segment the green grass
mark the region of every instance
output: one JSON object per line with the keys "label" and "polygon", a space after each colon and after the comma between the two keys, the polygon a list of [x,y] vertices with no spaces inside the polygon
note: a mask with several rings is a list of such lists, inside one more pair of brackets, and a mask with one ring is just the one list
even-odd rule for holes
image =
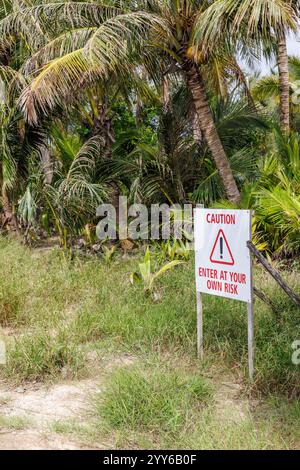
{"label": "green grass", "polygon": [[[66,365],[76,376],[84,366],[85,351],[92,348],[99,349],[109,343],[112,350],[118,348],[139,355],[173,351],[183,355],[187,355],[195,361],[196,327],[194,271],[192,262],[169,273],[159,281],[158,287],[162,295],[161,301],[155,303],[152,298],[145,296],[141,286],[130,286],[129,275],[137,266],[138,259],[123,260],[119,257],[109,266],[97,258],[65,260],[60,250],[40,254],[11,241],[0,239],[0,286],[9,286],[7,291],[2,287],[0,299],[0,311],[6,323],[23,333],[8,341],[8,363],[5,372],[6,377],[12,376],[16,380],[55,377]],[[255,283],[265,290],[277,305],[279,313],[275,314],[264,304],[258,300],[255,304],[256,377],[256,389],[264,393],[278,392],[291,396],[297,394],[300,381],[300,367],[294,366],[291,360],[291,344],[300,337],[299,312],[266,274],[258,268],[255,272]],[[206,356],[213,354],[216,362],[227,366],[237,365],[247,381],[247,336],[246,309],[244,304],[204,295],[204,331]],[[299,289],[300,273],[284,274],[294,288]]]}
{"label": "green grass", "polygon": [[[8,360],[6,366],[0,366],[0,378],[15,383],[55,380],[101,374],[104,385],[104,392],[97,396],[96,415],[93,410],[87,426],[56,423],[56,432],[79,433],[80,439],[108,447],[165,448],[262,448],[298,448],[300,444],[299,401],[300,367],[292,364],[292,343],[300,337],[299,312],[275,283],[258,266],[254,271],[256,285],[270,296],[277,307],[277,314],[259,300],[255,302],[255,358],[256,376],[254,385],[249,387],[247,365],[247,318],[245,304],[204,295],[204,315],[205,361],[200,364],[196,356],[196,306],[193,261],[177,268],[160,279],[157,285],[161,299],[156,303],[151,296],[145,296],[142,286],[129,284],[130,273],[136,269],[139,258],[123,259],[118,255],[109,266],[98,258],[67,260],[59,249],[47,253],[29,249],[0,237],[0,321],[7,346]],[[236,421],[230,416],[220,416],[214,396],[209,393],[209,383],[217,391],[222,385],[222,373],[232,375],[233,370],[237,381],[242,381],[242,395],[237,401],[249,398],[260,403]],[[108,363],[113,358],[128,352],[134,359],[134,365],[117,372]],[[299,292],[300,272],[295,271],[282,273],[292,287]]]}
{"label": "green grass", "polygon": [[[198,371],[164,367],[144,363],[143,367],[135,366],[115,372],[107,382],[107,388],[96,397],[96,420],[86,437],[94,442],[103,442],[108,435],[112,447],[123,448],[194,449],[224,450],[237,449],[298,449],[300,444],[300,428],[299,424],[300,404],[298,400],[289,401],[278,396],[270,396],[265,400],[256,405],[254,409],[250,409],[246,397],[241,396],[232,401],[225,396],[217,401],[215,393],[207,379],[203,378]],[[217,387],[222,386],[218,380]]]}
{"label": "green grass", "polygon": [[250,415],[239,422],[229,421],[220,421],[210,410],[197,424],[197,428],[194,432],[179,435],[176,440],[177,448],[175,442],[168,439],[162,444],[163,448],[195,449],[206,450],[261,450],[284,449],[289,448],[289,443],[280,431],[279,422],[270,427],[266,416],[262,421],[254,421]]}
{"label": "green grass", "polygon": [[51,423],[49,427],[49,431],[58,434],[70,436],[70,435],[74,435],[83,439],[87,441],[95,438],[95,433],[92,428],[92,427],[85,424],[80,423],[76,418],[69,418],[57,420]]}
{"label": "green grass", "polygon": [[7,366],[4,371],[5,376],[18,383],[18,382],[50,379],[55,377],[64,369],[69,378],[76,377],[79,372],[83,370],[84,364],[83,354],[68,335],[60,334],[54,337],[49,336],[46,332],[37,331],[33,332],[29,335],[22,336],[16,340],[14,346],[8,351]]}
{"label": "green grass", "polygon": [[175,433],[188,426],[194,415],[198,413],[200,407],[205,406],[211,397],[211,388],[201,376],[190,375],[153,367],[149,370],[134,368],[124,369],[116,371],[112,376],[105,392],[100,394],[97,401],[96,408],[100,425],[106,425],[110,428],[134,431],[147,431],[159,433]]}
{"label": "green grass", "polygon": [[0,415],[0,430],[15,430],[15,431],[19,430],[23,430],[27,428],[29,426],[30,422],[29,420],[23,417],[15,416],[4,416]]}

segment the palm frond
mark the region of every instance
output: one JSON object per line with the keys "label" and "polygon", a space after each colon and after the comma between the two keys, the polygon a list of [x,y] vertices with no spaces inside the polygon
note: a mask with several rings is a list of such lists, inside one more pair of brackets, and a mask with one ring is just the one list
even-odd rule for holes
{"label": "palm frond", "polygon": [[255,100],[263,102],[267,100],[274,99],[279,103],[280,94],[280,90],[279,79],[278,75],[269,75],[271,76],[264,77],[257,82],[251,89],[253,96]]}
{"label": "palm frond", "polygon": [[214,45],[216,41],[221,40],[225,32],[229,32],[233,39],[238,39],[242,37],[246,37],[251,38],[260,36],[269,38],[273,31],[288,29],[297,30],[297,19],[295,11],[289,3],[282,0],[217,0],[198,16],[194,30],[194,45]]}
{"label": "palm frond", "polygon": [[145,32],[150,26],[155,29],[162,26],[162,20],[145,12],[136,12],[127,14],[121,14],[104,22],[91,36],[83,48],[71,52],[61,57],[56,58],[44,66],[41,72],[36,76],[28,87],[23,92],[20,99],[20,106],[28,122],[37,123],[39,111],[46,115],[70,93],[75,83],[81,82],[82,75],[89,76],[91,82],[107,77],[117,69],[119,74],[130,67],[130,55],[132,47],[132,43],[139,44],[143,41]]}

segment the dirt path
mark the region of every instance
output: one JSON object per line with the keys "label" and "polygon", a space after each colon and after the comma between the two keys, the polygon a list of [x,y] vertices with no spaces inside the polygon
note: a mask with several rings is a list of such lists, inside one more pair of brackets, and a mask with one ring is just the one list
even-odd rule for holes
{"label": "dirt path", "polygon": [[[7,420],[7,426],[0,426],[0,450],[36,449],[55,450],[97,449],[108,447],[100,444],[90,446],[86,444],[87,439],[81,439],[79,434],[73,431],[72,426],[89,426],[92,417],[91,404],[94,395],[103,389],[105,381],[104,376],[100,373],[98,377],[79,381],[65,382],[48,386],[38,383],[12,388],[0,382],[0,418]],[[218,377],[214,382],[216,393],[214,403],[214,412],[220,421],[225,422],[239,423],[249,418],[250,412],[250,403],[242,393],[243,387],[236,376],[227,373]],[[104,369],[108,372],[118,367],[129,365],[135,361],[134,357],[125,356],[115,358],[106,362]],[[68,429],[63,433],[54,432],[56,423],[68,423]],[[22,423],[19,429],[18,422]]]}
{"label": "dirt path", "polygon": [[[72,424],[88,426],[91,419],[92,400],[94,395],[103,389],[104,377],[103,373],[95,377],[85,380],[65,382],[46,386],[40,383],[30,384],[13,388],[0,381],[0,425],[1,417],[5,420],[0,429],[0,450],[16,449],[56,449],[60,450],[67,449],[91,449],[77,438],[73,437],[72,432],[62,434],[54,432],[53,427],[58,423],[67,423],[72,429]],[[135,361],[133,357],[125,355],[112,358],[108,358],[103,365],[103,372],[108,372],[115,368],[129,365]],[[24,423],[24,426],[19,426],[16,422]],[[91,448],[98,449],[102,447],[98,445]]]}
{"label": "dirt path", "polygon": [[68,438],[60,435],[49,434],[29,429],[22,431],[0,432],[0,450],[74,450],[89,449],[88,447],[82,446],[78,442],[72,441]]}
{"label": "dirt path", "polygon": [[48,387],[38,384],[12,389],[6,388],[2,385],[0,389],[0,415],[8,420],[8,428],[10,422],[13,423],[14,418],[24,421],[26,428],[18,430],[12,429],[4,429],[0,431],[0,449],[74,449],[82,447],[79,442],[75,442],[63,435],[57,434],[51,431],[51,426],[58,422],[70,419],[74,419],[78,423],[84,423],[88,416],[91,399],[93,394],[102,390],[95,379],[59,384]]}
{"label": "dirt path", "polygon": [[243,384],[232,374],[228,374],[222,377],[216,388],[215,403],[215,411],[220,420],[228,422],[237,423],[248,420],[251,414],[251,409],[253,405],[249,401],[243,394]]}

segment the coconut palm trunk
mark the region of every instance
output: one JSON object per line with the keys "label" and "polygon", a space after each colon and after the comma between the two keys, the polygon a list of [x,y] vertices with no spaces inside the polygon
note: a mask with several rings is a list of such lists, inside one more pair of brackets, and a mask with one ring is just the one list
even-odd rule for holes
{"label": "coconut palm trunk", "polygon": [[234,64],[235,70],[235,74],[238,81],[242,86],[243,87],[246,99],[247,99],[248,105],[254,112],[257,112],[257,108],[250,90],[249,87],[247,79],[242,69],[239,65],[236,59],[233,56],[232,60]]}
{"label": "coconut palm trunk", "polygon": [[289,78],[288,57],[286,39],[285,32],[278,33],[278,68],[279,72],[280,92],[280,124],[282,132],[285,133],[289,132],[290,128],[290,112],[289,89]]}
{"label": "coconut palm trunk", "polygon": [[44,179],[45,183],[50,185],[52,184],[53,176],[53,164],[51,160],[51,157],[49,149],[47,145],[48,144],[46,144],[41,147],[40,151],[40,155],[42,164],[42,170],[44,174]]}
{"label": "coconut palm trunk", "polygon": [[[93,97],[95,105],[96,113],[93,117],[94,124],[91,132],[92,136],[101,136],[103,141],[103,158],[107,159],[109,160],[113,158],[113,144],[115,143],[115,139],[112,122],[112,119],[109,114],[109,108],[107,102],[104,101],[103,103],[99,100],[97,96]],[[111,186],[110,202],[114,207],[116,211],[117,221],[119,218],[119,204],[120,190],[116,182],[112,181]]]}
{"label": "coconut palm trunk", "polygon": [[162,97],[163,107],[166,112],[168,108],[170,103],[170,84],[168,79],[165,75],[163,78],[162,87]]}
{"label": "coconut palm trunk", "polygon": [[230,201],[236,204],[240,203],[240,194],[230,166],[230,164],[222,144],[216,128],[210,108],[208,103],[204,86],[199,70],[196,64],[189,62],[187,62],[184,67],[187,84],[192,95],[195,108],[198,116],[198,120],[201,131],[211,152],[213,158],[224,186],[225,191],[227,196]]}
{"label": "coconut palm trunk", "polygon": [[3,223],[2,224],[2,228],[7,227],[8,229],[12,234],[19,235],[19,229],[17,219],[14,213],[11,201],[9,195],[9,194],[5,186],[6,185],[2,185],[2,202],[4,217]]}
{"label": "coconut palm trunk", "polygon": [[195,106],[193,106],[192,113],[192,122],[193,136],[194,140],[197,145],[200,145],[202,141],[202,136],[201,127],[200,129],[198,114],[195,108]]}

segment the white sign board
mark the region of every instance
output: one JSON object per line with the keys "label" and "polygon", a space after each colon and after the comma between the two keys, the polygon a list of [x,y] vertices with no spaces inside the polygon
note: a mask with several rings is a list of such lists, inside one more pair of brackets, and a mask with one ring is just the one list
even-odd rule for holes
{"label": "white sign board", "polygon": [[194,218],[195,234],[195,250],[196,284],[197,292],[205,293],[217,296],[238,300],[249,303],[252,301],[252,280],[251,257],[250,252],[247,246],[247,242],[251,240],[251,211],[242,210],[196,209]]}

